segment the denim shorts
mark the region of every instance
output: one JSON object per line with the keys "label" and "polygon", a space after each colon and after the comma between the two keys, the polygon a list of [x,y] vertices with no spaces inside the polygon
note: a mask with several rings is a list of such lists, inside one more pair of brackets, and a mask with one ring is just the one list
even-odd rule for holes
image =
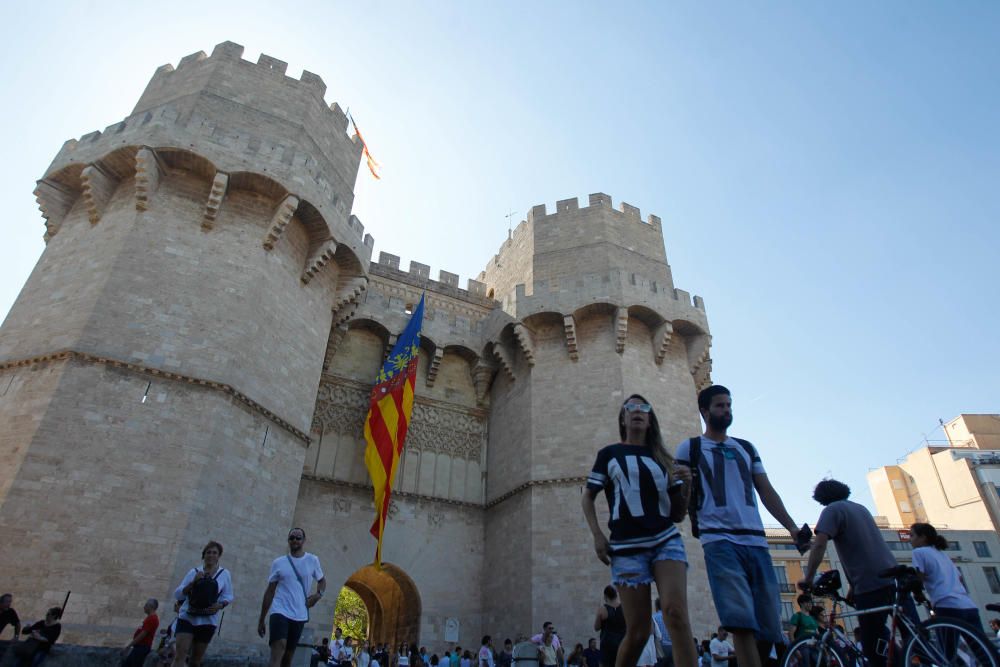
{"label": "denim shorts", "polygon": [[[635,586],[653,583],[655,579],[653,572],[653,563],[665,560],[671,560],[687,563],[683,542],[681,535],[675,535],[656,547],[625,555],[610,554],[612,583],[616,586]],[[623,577],[626,573],[635,576]]]}
{"label": "denim shorts", "polygon": [[780,614],[780,592],[768,549],[764,547],[741,545],[725,540],[718,540],[703,545],[707,573],[716,609],[721,625],[729,630],[752,630],[758,640],[785,643]]}

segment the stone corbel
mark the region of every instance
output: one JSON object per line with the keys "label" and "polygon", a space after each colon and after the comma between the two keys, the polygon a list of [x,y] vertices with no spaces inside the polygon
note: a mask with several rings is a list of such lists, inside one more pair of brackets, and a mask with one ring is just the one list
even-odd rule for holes
{"label": "stone corbel", "polygon": [[331,330],[328,341],[327,347],[325,353],[323,365],[323,370],[328,371],[332,363],[333,358],[347,333],[346,327],[340,326],[334,326]]}
{"label": "stone corbel", "polygon": [[433,355],[428,366],[426,381],[426,385],[433,388],[444,353],[444,349],[439,347],[434,350]]}
{"label": "stone corbel", "polygon": [[227,191],[229,179],[228,174],[220,171],[216,173],[212,184],[205,210],[202,223],[202,229],[206,231],[213,229],[217,215]]}
{"label": "stone corbel", "polygon": [[335,241],[329,238],[317,251],[308,263],[305,270],[300,278],[303,284],[308,284],[333,257],[338,247]]}
{"label": "stone corbel", "polygon": [[349,278],[339,281],[332,308],[335,317],[346,305],[353,303],[357,303],[362,295],[367,290],[368,278],[364,276],[356,276]]}
{"label": "stone corbel", "polygon": [[268,230],[262,243],[263,247],[268,251],[272,250],[277,242],[281,237],[285,229],[298,207],[300,201],[299,198],[293,195],[288,195],[284,199],[277,207],[274,213]]}
{"label": "stone corbel", "polygon": [[696,386],[700,382],[707,382],[710,376],[711,364],[710,356],[711,336],[706,333],[704,333],[686,338],[689,369],[696,382]]}
{"label": "stone corbel", "polygon": [[616,341],[615,346],[616,352],[620,354],[624,351],[626,343],[628,328],[628,322],[629,314],[627,308],[619,308],[616,310],[615,323],[615,329]]}
{"label": "stone corbel", "polygon": [[520,322],[514,325],[513,331],[526,360],[529,366],[533,367],[535,362],[534,355],[534,342],[533,337],[529,329]]}
{"label": "stone corbel", "polygon": [[44,237],[46,243],[58,232],[66,216],[78,198],[78,193],[54,181],[39,180],[34,191],[37,203],[45,222],[46,231]]}
{"label": "stone corbel", "polygon": [[506,348],[500,342],[495,342],[492,347],[492,351],[494,355],[500,363],[508,377],[512,381],[516,379],[514,374],[512,358]]}
{"label": "stone corbel", "polygon": [[481,361],[471,370],[477,400],[477,404],[481,406],[485,404],[488,397],[488,393],[494,377],[496,369],[492,366]]}
{"label": "stone corbel", "polygon": [[135,195],[135,201],[136,211],[147,211],[151,201],[165,172],[155,152],[150,147],[141,147],[136,154]]}
{"label": "stone corbel", "polygon": [[657,365],[661,365],[666,355],[673,337],[674,330],[672,325],[669,321],[665,321],[656,329],[653,336],[654,360]]}
{"label": "stone corbel", "polygon": [[88,214],[88,218],[92,225],[97,225],[111,197],[117,188],[118,180],[113,176],[104,171],[98,164],[90,164],[81,171],[82,194]]}
{"label": "stone corbel", "polygon": [[571,314],[564,317],[564,328],[567,350],[572,361],[577,361],[579,357],[577,345],[577,338],[576,334],[575,319]]}

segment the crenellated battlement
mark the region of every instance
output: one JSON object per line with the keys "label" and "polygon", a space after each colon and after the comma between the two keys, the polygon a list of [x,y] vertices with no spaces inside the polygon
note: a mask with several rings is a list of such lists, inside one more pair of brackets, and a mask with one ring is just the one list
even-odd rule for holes
{"label": "crenellated battlement", "polygon": [[621,201],[617,209],[613,208],[612,197],[604,193],[591,193],[588,198],[588,206],[581,208],[577,197],[557,201],[553,213],[549,214],[545,203],[533,206],[527,214],[526,220],[533,223],[542,219],[566,213],[573,213],[593,208],[606,209],[616,214],[623,220],[628,220],[649,225],[657,230],[661,230],[661,218],[651,213],[644,222],[638,207]]}
{"label": "crenellated battlement", "polygon": [[[145,92],[135,107],[136,112],[155,104],[156,95],[165,87],[179,88],[183,86],[182,78],[197,79],[202,73],[220,66],[236,66],[243,69],[245,75],[261,77],[273,85],[282,86],[284,93],[295,92],[312,97],[319,101],[333,128],[345,133],[347,129],[347,116],[336,103],[327,106],[324,97],[327,87],[321,76],[304,69],[298,79],[287,75],[288,63],[272,56],[261,53],[256,63],[242,58],[244,47],[228,40],[215,46],[210,56],[201,51],[183,57],[176,67],[166,64],[157,68]],[[196,80],[196,84],[204,83]]]}
{"label": "crenellated battlement", "polygon": [[430,266],[411,260],[407,271],[400,270],[400,257],[383,251],[379,253],[378,261],[370,264],[370,270],[373,275],[378,275],[394,279],[414,286],[426,288],[437,292],[471,300],[484,305],[491,305],[494,299],[487,297],[486,285],[479,281],[469,278],[465,290],[459,287],[459,275],[443,270],[439,270],[437,281],[430,278],[431,270]]}

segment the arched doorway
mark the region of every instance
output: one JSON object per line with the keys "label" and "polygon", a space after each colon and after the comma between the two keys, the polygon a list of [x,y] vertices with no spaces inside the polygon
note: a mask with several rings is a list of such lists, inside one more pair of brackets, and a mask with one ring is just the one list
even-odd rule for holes
{"label": "arched doorway", "polygon": [[400,568],[390,563],[383,563],[380,571],[373,565],[368,565],[354,572],[343,585],[358,594],[368,611],[368,641],[375,643],[387,643],[394,648],[402,642],[419,642],[421,603],[419,593],[412,579]]}

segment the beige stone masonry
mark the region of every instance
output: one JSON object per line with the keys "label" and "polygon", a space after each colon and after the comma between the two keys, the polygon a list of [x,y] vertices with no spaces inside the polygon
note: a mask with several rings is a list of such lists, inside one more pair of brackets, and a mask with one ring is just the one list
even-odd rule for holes
{"label": "beige stone masonry", "polygon": [[428,367],[427,374],[426,383],[428,387],[433,387],[444,355],[444,350],[441,348],[435,348],[431,361]]}
{"label": "beige stone masonry", "polygon": [[337,248],[336,242],[331,239],[327,241],[320,247],[309,261],[301,277],[301,283],[307,284],[320,272],[335,255]]}
{"label": "beige stone masonry", "polygon": [[201,226],[203,230],[208,231],[213,228],[221,206],[226,194],[229,182],[229,175],[221,171],[216,173],[212,183]]}
{"label": "beige stone masonry", "polygon": [[659,325],[655,331],[653,336],[654,354],[654,360],[657,365],[661,365],[668,351],[673,335],[673,327],[670,322],[666,321]]}
{"label": "beige stone masonry", "polygon": [[272,218],[270,226],[262,244],[265,249],[270,251],[281,237],[285,229],[298,207],[300,202],[299,198],[293,195],[288,195],[278,206]]}
{"label": "beige stone masonry", "polygon": [[579,358],[577,342],[575,318],[571,315],[566,315],[563,319],[563,326],[565,334],[565,340],[570,359],[576,362]]}
{"label": "beige stone masonry", "polygon": [[98,223],[108,202],[118,185],[117,179],[108,173],[97,163],[85,166],[81,173],[82,195],[85,203],[89,221],[93,225]]}
{"label": "beige stone masonry", "polygon": [[624,352],[628,329],[629,312],[627,308],[617,308],[615,318],[615,332],[616,336],[615,345],[616,352],[620,353]]}
{"label": "beige stone masonry", "polygon": [[518,322],[513,326],[513,331],[527,362],[529,366],[534,366],[534,342],[530,331],[523,324]]}
{"label": "beige stone masonry", "polygon": [[38,205],[45,222],[46,229],[44,239],[46,243],[58,232],[63,221],[80,195],[66,186],[56,182],[44,179],[38,181],[34,193]]}
{"label": "beige stone masonry", "polygon": [[163,174],[164,169],[156,155],[155,151],[147,147],[142,147],[136,152],[135,179],[135,197],[136,209],[140,211],[148,210],[150,202],[158,187]]}

